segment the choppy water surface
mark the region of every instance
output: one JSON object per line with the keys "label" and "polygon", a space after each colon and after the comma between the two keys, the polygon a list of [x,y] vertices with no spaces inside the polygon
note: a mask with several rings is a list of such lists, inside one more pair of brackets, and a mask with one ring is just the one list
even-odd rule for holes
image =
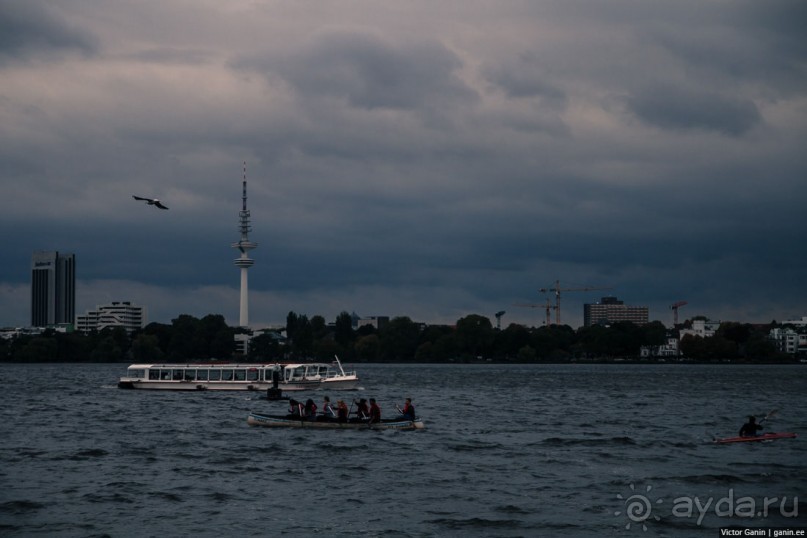
{"label": "choppy water surface", "polygon": [[[652,365],[538,365],[534,366],[358,365],[364,391],[340,396],[377,398],[386,416],[411,395],[428,428],[418,432],[255,429],[246,425],[248,411],[281,412],[286,404],[266,401],[257,393],[126,391],[115,386],[126,365],[62,365],[0,365],[0,535],[7,536],[312,536],[718,536],[717,528],[731,525],[763,527],[805,526],[807,490],[807,367]],[[733,436],[748,413],[764,414],[774,408],[780,411],[766,423],[768,430],[799,432],[800,439],[722,446],[711,443],[711,435]]]}

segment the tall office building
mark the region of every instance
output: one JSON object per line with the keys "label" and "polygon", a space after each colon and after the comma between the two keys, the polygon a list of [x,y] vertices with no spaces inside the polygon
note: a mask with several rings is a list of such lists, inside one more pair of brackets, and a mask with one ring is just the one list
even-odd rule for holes
{"label": "tall office building", "polygon": [[619,300],[615,297],[603,297],[600,302],[591,304],[584,304],[584,326],[605,325],[621,321],[629,321],[639,325],[648,323],[649,315],[649,311],[648,307],[640,306],[631,306],[625,305],[623,301]]}
{"label": "tall office building", "polygon": [[66,323],[73,324],[75,320],[75,255],[71,253],[63,253],[48,251],[35,251],[32,257],[31,302],[31,327],[44,327],[50,325]]}

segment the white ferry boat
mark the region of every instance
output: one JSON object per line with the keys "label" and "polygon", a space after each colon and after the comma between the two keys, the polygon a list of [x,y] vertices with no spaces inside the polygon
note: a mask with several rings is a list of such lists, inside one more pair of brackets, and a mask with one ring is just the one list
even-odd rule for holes
{"label": "white ferry boat", "polygon": [[360,381],[354,370],[346,373],[337,357],[335,363],[256,364],[212,363],[164,364],[133,364],[128,367],[126,375],[119,378],[118,387],[131,389],[176,390],[242,390],[265,391],[270,388],[276,387],[283,391],[297,391],[322,389],[333,390],[358,390]]}

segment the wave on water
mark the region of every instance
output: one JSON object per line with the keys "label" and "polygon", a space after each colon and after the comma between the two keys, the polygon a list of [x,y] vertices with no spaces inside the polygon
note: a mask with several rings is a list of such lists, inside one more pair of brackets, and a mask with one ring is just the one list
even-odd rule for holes
{"label": "wave on water", "polygon": [[489,530],[518,529],[522,527],[522,521],[515,519],[496,519],[480,517],[472,517],[470,518],[460,518],[456,519],[448,518],[440,518],[426,521],[428,522],[452,530]]}
{"label": "wave on water", "polygon": [[36,512],[46,507],[44,504],[38,502],[25,500],[15,500],[2,503],[0,503],[0,513],[4,513],[16,515],[22,515]]}
{"label": "wave on water", "polygon": [[637,444],[635,440],[630,437],[624,436],[597,439],[585,438],[571,438],[551,437],[544,440],[539,444],[554,446],[573,446],[577,445],[584,446],[623,445],[633,445]]}
{"label": "wave on water", "polygon": [[473,441],[465,443],[448,443],[446,448],[450,450],[458,452],[473,451],[479,451],[500,449],[503,446],[499,443],[493,443],[481,441]]}

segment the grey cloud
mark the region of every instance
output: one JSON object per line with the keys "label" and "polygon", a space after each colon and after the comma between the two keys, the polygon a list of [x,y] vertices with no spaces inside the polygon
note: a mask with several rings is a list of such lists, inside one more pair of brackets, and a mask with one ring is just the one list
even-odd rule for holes
{"label": "grey cloud", "polygon": [[410,45],[396,46],[377,37],[366,34],[340,34],[323,35],[298,51],[280,57],[271,54],[250,57],[236,62],[237,66],[259,70],[267,75],[278,74],[304,95],[344,98],[354,107],[367,108],[414,109],[429,103],[471,99],[475,95],[454,73],[462,64],[455,54],[436,41],[426,41]]}
{"label": "grey cloud", "polygon": [[551,102],[555,104],[566,104],[566,93],[555,84],[539,63],[537,55],[530,53],[520,54],[516,61],[504,62],[485,66],[482,70],[483,75],[489,81],[504,90],[509,97],[537,97]]}
{"label": "grey cloud", "polygon": [[95,39],[90,35],[70,26],[66,21],[59,17],[57,10],[50,8],[41,2],[24,0],[0,0],[0,60],[16,58],[27,59],[37,55],[63,51],[75,51],[85,54],[92,53],[96,47]]}
{"label": "grey cloud", "polygon": [[664,129],[681,130],[695,129],[719,132],[725,134],[735,136],[743,134],[761,122],[762,118],[757,106],[751,100],[704,91],[691,91],[669,86],[654,86],[637,91],[626,100],[629,110],[645,123]]}

